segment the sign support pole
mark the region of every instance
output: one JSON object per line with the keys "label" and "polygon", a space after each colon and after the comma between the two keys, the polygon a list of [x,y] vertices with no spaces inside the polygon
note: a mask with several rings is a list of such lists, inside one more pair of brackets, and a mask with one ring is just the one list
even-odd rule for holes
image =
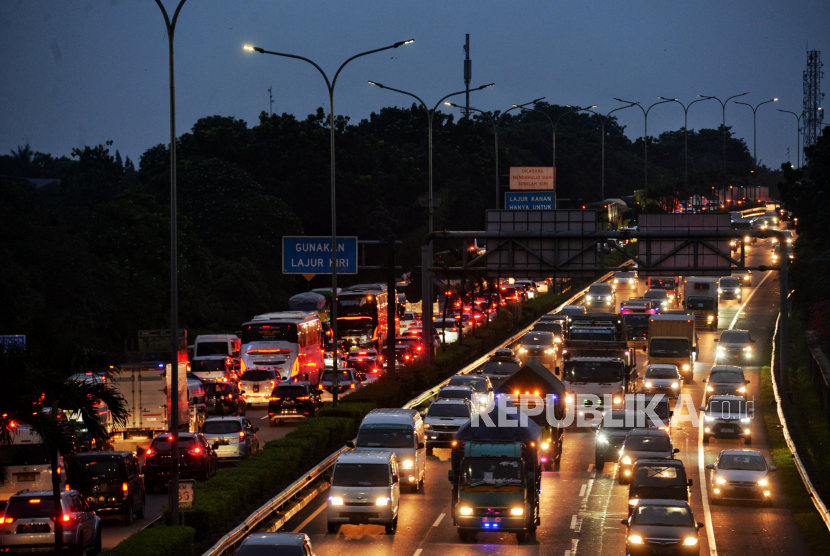
{"label": "sign support pole", "polygon": [[388,245],[387,248],[387,273],[387,341],[387,375],[391,380],[395,380],[396,354],[395,350],[396,342],[396,323],[397,313],[396,308],[397,304],[396,291],[395,260],[395,236],[391,235],[387,238]]}
{"label": "sign support pole", "polygon": [[422,326],[424,337],[425,351],[423,362],[430,365],[433,363],[434,347],[433,325],[432,284],[430,267],[432,262],[431,257],[431,240],[428,244],[422,245]]}

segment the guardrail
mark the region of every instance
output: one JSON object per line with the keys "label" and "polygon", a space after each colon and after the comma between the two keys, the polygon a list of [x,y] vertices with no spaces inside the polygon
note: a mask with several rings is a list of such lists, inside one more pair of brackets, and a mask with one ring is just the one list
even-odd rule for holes
{"label": "guardrail", "polygon": [[788,447],[792,454],[798,471],[807,490],[815,506],[829,531],[830,529],[830,512],[813,485],[798,453],[789,431],[782,407],[782,402],[779,392],[775,373],[776,365],[776,348],[778,337],[778,326],[780,317],[780,313],[776,321],[772,344],[772,353],[770,369],[772,386],[777,409],[778,416],[782,426],[783,435]]}
{"label": "guardrail", "polygon": [[[328,488],[328,484],[323,482],[310,492],[304,492],[334,464],[338,456],[350,448],[343,447],[329,456],[322,462],[258,509],[243,522],[216,542],[213,546],[201,556],[221,556],[238,545],[247,535],[255,530],[266,520],[278,514],[276,521],[270,525],[269,530],[276,531],[292,517],[311,502],[315,497]],[[496,349],[500,349],[518,340],[531,329],[531,325],[510,337],[488,353],[461,369],[460,373],[468,373],[486,362]],[[449,383],[449,377],[436,386],[427,390],[405,404],[402,408],[411,409],[419,406],[437,393],[439,389]],[[559,310],[566,305],[572,304],[587,293],[587,286],[553,310]],[[610,271],[593,283],[609,280],[614,273]],[[301,500],[297,500],[297,495],[305,493]]]}

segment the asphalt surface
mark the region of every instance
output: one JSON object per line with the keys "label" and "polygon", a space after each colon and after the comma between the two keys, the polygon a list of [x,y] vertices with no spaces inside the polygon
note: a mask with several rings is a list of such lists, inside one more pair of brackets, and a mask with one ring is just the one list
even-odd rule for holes
{"label": "asphalt surface", "polygon": [[[619,521],[627,517],[628,487],[616,483],[616,463],[606,463],[602,470],[594,469],[594,431],[569,429],[565,436],[563,456],[559,470],[542,474],[541,524],[534,537],[520,546],[512,533],[478,533],[473,542],[462,544],[453,526],[450,514],[449,450],[439,449],[429,458],[424,492],[402,494],[398,530],[394,535],[386,535],[380,525],[343,525],[337,534],[326,533],[326,493],[322,494],[282,529],[287,532],[303,532],[309,535],[318,556],[374,556],[380,553],[401,556],[425,556],[444,554],[450,549],[455,556],[480,556],[492,554],[555,554],[568,556],[624,553],[624,528]],[[706,464],[715,462],[721,450],[743,448],[743,441],[711,439],[709,445],[701,445],[699,430],[686,421],[673,428],[672,437],[690,478],[694,480],[691,504],[696,521],[706,522],[706,527],[700,531],[700,555],[802,555],[808,552],[787,501],[779,492],[775,473],[771,474],[773,507],[763,507],[747,502],[713,506],[708,502]],[[778,278],[775,272],[753,273],[752,286],[743,288],[744,306],[735,301],[721,302],[718,332],[699,331],[700,356],[695,367],[693,384],[683,386],[682,393],[692,394],[695,405],[693,411],[702,403],[703,381],[713,363],[717,345],[713,340],[728,328],[747,329],[757,341],[755,359],[743,367],[749,380],[750,398],[759,399],[759,370],[766,362],[759,360],[778,309]],[[761,451],[770,462],[760,404],[757,404],[752,426],[753,445],[746,447]],[[767,239],[747,248],[749,264],[769,262],[772,245]],[[637,360],[643,368],[647,357],[641,352]],[[644,280],[638,288],[638,296],[644,291]],[[621,294],[618,303],[630,296]]]}

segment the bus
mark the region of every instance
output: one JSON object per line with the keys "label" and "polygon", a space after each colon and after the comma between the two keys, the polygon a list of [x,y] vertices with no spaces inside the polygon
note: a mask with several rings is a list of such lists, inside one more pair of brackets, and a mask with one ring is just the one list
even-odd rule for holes
{"label": "bus", "polygon": [[[347,348],[354,347],[372,347],[379,349],[386,344],[386,339],[390,332],[390,326],[388,322],[388,303],[397,303],[394,297],[390,301],[385,284],[362,284],[343,289],[337,296],[337,323],[339,340],[343,342]],[[400,326],[397,317],[392,326],[396,338],[399,334]]]}
{"label": "bus", "polygon": [[252,370],[274,370],[282,381],[295,382],[305,380],[317,385],[324,365],[322,324],[318,314],[314,312],[286,311],[259,315],[243,324],[241,338],[241,371]]}

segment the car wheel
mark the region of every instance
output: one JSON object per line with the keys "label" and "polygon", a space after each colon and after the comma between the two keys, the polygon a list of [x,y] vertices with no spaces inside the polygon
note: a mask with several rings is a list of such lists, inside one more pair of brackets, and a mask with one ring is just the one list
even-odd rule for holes
{"label": "car wheel", "polygon": [[327,529],[328,533],[335,534],[339,531],[340,527],[340,523],[336,523],[328,522],[327,525]]}
{"label": "car wheel", "polygon": [[385,530],[386,534],[390,534],[390,535],[395,533],[397,528],[397,517],[395,517],[392,521],[386,524],[385,525]]}
{"label": "car wheel", "polygon": [[461,541],[465,543],[470,541],[470,534],[466,531],[458,529],[458,534]]}
{"label": "car wheel", "polygon": [[134,508],[133,503],[131,500],[128,504],[125,515],[123,517],[123,521],[125,526],[129,526],[133,524],[134,512]]}
{"label": "car wheel", "polygon": [[84,545],[83,535],[81,534],[78,541],[77,545],[72,548],[71,553],[72,553],[78,556],[83,556],[87,553],[87,549]]}
{"label": "car wheel", "polygon": [[141,508],[137,514],[138,519],[144,519],[146,514],[146,494],[142,497],[142,501]]}

